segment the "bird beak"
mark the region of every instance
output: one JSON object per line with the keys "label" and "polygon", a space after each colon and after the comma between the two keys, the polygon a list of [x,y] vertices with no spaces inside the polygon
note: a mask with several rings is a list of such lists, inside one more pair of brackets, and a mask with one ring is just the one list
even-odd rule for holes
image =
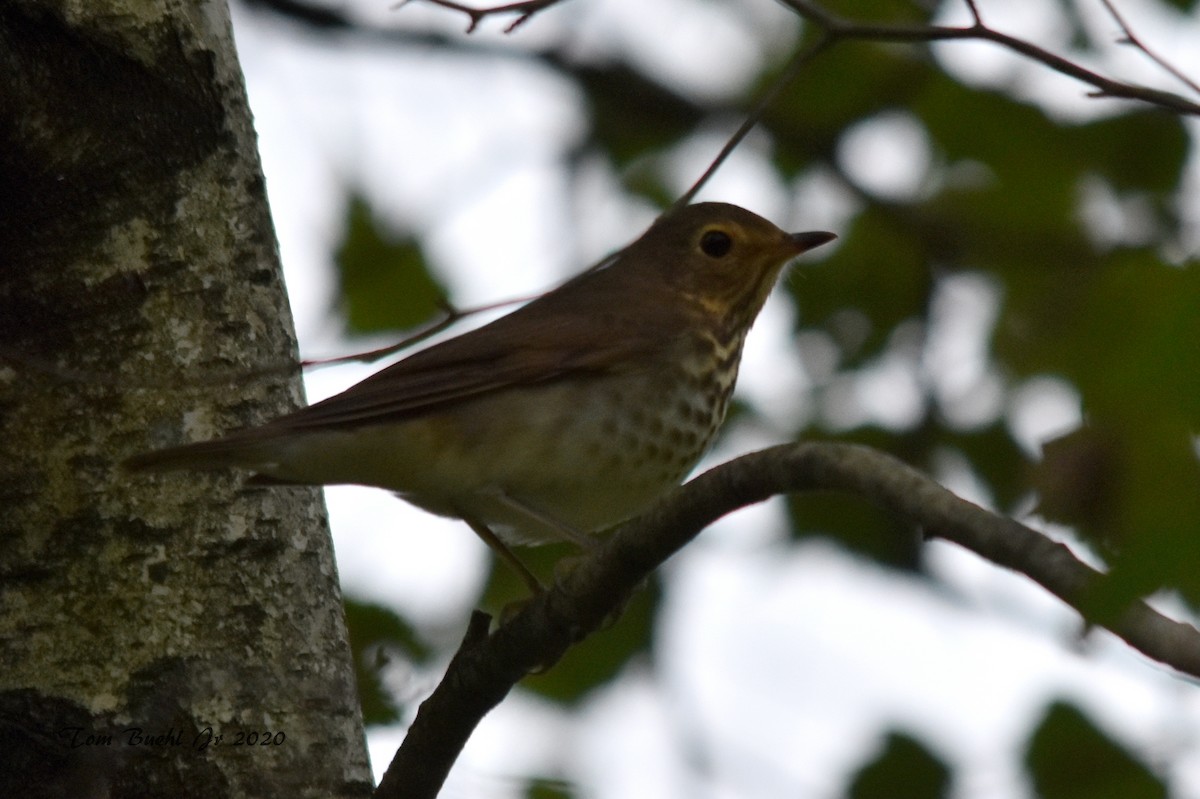
{"label": "bird beak", "polygon": [[795,248],[796,255],[806,252],[829,242],[837,238],[836,234],[823,231],[812,231],[789,234],[787,238]]}

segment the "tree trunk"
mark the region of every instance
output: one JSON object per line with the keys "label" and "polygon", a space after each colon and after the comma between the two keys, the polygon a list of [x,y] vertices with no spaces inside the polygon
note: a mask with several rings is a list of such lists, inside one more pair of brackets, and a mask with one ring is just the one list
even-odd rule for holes
{"label": "tree trunk", "polygon": [[137,451],[208,436],[291,409],[301,402],[293,333],[246,99],[224,2],[172,0],[9,0],[0,6],[0,520],[0,796],[359,797],[370,792],[370,780],[333,555],[320,495],[316,490],[245,490],[230,476],[141,477],[123,474],[116,463]]}

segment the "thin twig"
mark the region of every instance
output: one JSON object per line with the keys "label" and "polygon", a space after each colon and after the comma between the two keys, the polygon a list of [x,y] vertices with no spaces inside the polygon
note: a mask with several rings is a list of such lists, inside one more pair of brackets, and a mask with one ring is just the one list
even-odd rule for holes
{"label": "thin twig", "polygon": [[[683,205],[691,201],[744,138],[805,64],[838,41],[853,40],[911,43],[963,40],[990,41],[1095,88],[1090,95],[1139,101],[1189,116],[1200,116],[1200,104],[1173,93],[1115,80],[1083,67],[1029,42],[986,27],[975,0],[964,0],[973,20],[971,26],[896,25],[854,22],[839,16],[811,0],[780,0],[803,18],[822,29],[823,33],[816,43],[798,53],[793,60],[729,139],[702,175],[674,205]],[[470,33],[485,16],[502,13],[517,13],[521,15],[506,31],[511,31],[535,13],[562,0],[529,0],[477,9],[449,0],[424,0],[466,14],[471,18]],[[1128,40],[1199,94],[1200,87],[1151,51],[1135,36],[1108,0],[1102,0],[1126,33]]]}
{"label": "thin twig", "polygon": [[964,0],[964,1],[972,16],[975,25],[982,27],[983,25],[982,18],[976,3],[975,0]]}
{"label": "thin twig", "polygon": [[520,303],[527,302],[542,295],[538,294],[504,300],[465,309],[459,309],[443,301],[441,305],[444,316],[420,331],[405,337],[396,343],[373,350],[341,356],[321,359],[306,359],[300,362],[300,368],[306,370],[314,369],[351,362],[371,363],[413,346],[445,330],[466,317]]}
{"label": "thin twig", "polygon": [[726,142],[718,154],[695,183],[676,202],[673,207],[677,208],[689,204],[716,171],[759,121],[784,90],[800,73],[803,68],[826,48],[833,40],[827,36],[822,36],[810,46],[797,52],[787,67],[773,83],[751,111],[747,115],[739,127]]}
{"label": "thin twig", "polygon": [[[500,14],[517,14],[518,18],[506,28],[504,33],[511,33],[534,15],[551,6],[564,0],[525,0],[482,8],[474,8],[452,0],[423,0],[428,3],[466,14],[471,19],[465,33],[473,33],[480,22],[488,16]],[[395,10],[415,0],[401,0],[391,7]]]}
{"label": "thin twig", "polygon": [[1151,50],[1132,30],[1110,0],[1101,0],[1104,6],[1122,30],[1124,37],[1122,43],[1131,45],[1142,52],[1159,66],[1185,85],[1194,92],[1200,95],[1200,85],[1164,58]]}
{"label": "thin twig", "polygon": [[[785,71],[780,75],[731,136],[698,180],[675,202],[674,208],[688,204],[754,127],[787,86],[797,77],[804,66],[840,39],[872,39],[886,41],[933,41],[951,39],[983,39],[1003,45],[1100,89],[1096,94],[1168,104],[1183,113],[1200,114],[1200,107],[1182,98],[1147,87],[1138,87],[1111,80],[1032,44],[993,30],[985,26],[975,0],[963,0],[973,17],[973,25],[965,27],[860,24],[843,19],[821,6],[806,0],[782,0],[806,20],[822,29],[822,35],[810,46],[798,51]],[[1108,0],[1102,0],[1125,30],[1129,41],[1190,86],[1196,88],[1187,78],[1147,49],[1133,35]]]}
{"label": "thin twig", "polygon": [[1088,69],[1022,39],[988,28],[977,20],[972,25],[963,27],[924,25],[862,23],[843,18],[810,0],[779,0],[802,17],[821,27],[835,40],[855,40],[906,43],[970,40],[990,41],[1025,56],[1054,70],[1092,86],[1096,89],[1092,96],[1136,100],[1189,116],[1200,116],[1200,104],[1174,93],[1115,80]]}

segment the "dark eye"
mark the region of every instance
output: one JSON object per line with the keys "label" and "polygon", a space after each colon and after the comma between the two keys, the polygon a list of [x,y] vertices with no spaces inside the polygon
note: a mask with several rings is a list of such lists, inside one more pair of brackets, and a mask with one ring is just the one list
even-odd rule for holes
{"label": "dark eye", "polygon": [[700,248],[707,255],[714,258],[719,258],[724,256],[730,251],[733,242],[730,236],[725,232],[718,230],[711,230],[704,233],[700,241]]}

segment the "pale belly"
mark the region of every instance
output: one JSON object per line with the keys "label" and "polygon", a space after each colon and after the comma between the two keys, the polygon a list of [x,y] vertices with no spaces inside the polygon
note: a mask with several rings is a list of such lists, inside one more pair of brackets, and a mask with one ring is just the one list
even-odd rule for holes
{"label": "pale belly", "polygon": [[[466,402],[437,415],[386,426],[366,427],[344,432],[316,432],[299,438],[269,474],[285,479],[324,483],[354,483],[388,488],[413,504],[436,514],[482,521],[507,543],[536,543],[564,538],[562,527],[588,534],[610,527],[645,510],[658,497],[681,482],[708,448],[722,420],[732,380],[710,387],[698,378],[655,381],[646,397],[631,397],[620,393],[627,381],[600,379],[585,383],[562,383],[504,392]],[[613,413],[614,405],[627,410]]]}

